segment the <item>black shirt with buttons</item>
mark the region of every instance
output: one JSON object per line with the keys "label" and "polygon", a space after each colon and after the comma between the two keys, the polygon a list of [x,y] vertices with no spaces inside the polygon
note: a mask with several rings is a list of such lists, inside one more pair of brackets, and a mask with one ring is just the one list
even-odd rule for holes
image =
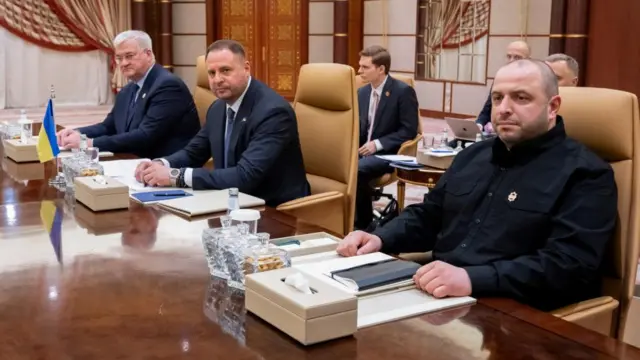
{"label": "black shirt with buttons", "polygon": [[550,310],[600,295],[601,265],[606,248],[614,233],[617,214],[617,190],[610,165],[579,143],[566,136],[563,120],[558,115],[555,127],[540,137],[518,144],[509,150],[499,138],[478,142],[457,154],[451,166],[421,204],[409,206],[395,219],[373,233],[382,239],[384,252],[397,253],[433,251],[433,258],[466,269],[472,285],[472,296],[495,296],[510,297],[543,310]]}

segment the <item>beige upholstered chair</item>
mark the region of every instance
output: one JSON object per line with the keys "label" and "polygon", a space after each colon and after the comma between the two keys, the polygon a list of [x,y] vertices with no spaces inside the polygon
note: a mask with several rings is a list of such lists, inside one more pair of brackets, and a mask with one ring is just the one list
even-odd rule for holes
{"label": "beige upholstered chair", "polygon": [[206,114],[209,107],[216,99],[215,95],[211,91],[209,85],[207,72],[205,62],[205,55],[197,57],[196,66],[196,86],[193,93],[194,101],[195,102],[201,126],[203,126],[206,120]]}
{"label": "beige upholstered chair", "polygon": [[293,106],[297,116],[300,138],[307,177],[311,187],[312,195],[282,204],[277,209],[292,214],[306,221],[326,228],[338,234],[345,235],[352,230],[354,221],[355,196],[357,169],[357,154],[359,134],[358,108],[356,94],[354,69],[349,66],[331,63],[304,64],[300,70],[297,90]]}
{"label": "beige upholstered chair", "polygon": [[618,226],[608,254],[605,259],[605,277],[603,283],[603,296],[559,309],[551,313],[555,315],[610,336],[618,337],[624,327],[635,283],[639,255],[640,235],[640,214],[638,210],[640,203],[640,161],[635,155],[640,149],[640,120],[638,100],[634,94],[616,90],[597,88],[575,87],[561,87],[560,91],[562,102],[559,113],[564,119],[568,135],[584,144],[611,164],[614,171],[618,190]]}

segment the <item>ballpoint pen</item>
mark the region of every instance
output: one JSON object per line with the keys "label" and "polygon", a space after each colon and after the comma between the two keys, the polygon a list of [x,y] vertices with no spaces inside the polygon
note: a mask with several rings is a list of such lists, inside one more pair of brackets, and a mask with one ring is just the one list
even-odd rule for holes
{"label": "ballpoint pen", "polygon": [[185,196],[188,194],[182,193],[155,193],[152,195],[157,196],[163,197],[178,196]]}

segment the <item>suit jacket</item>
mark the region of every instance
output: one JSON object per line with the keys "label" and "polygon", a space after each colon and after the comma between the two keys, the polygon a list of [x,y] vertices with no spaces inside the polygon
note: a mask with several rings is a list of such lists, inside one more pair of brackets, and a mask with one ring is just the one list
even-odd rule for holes
{"label": "suit jacket", "polygon": [[482,125],[483,129],[487,123],[491,122],[492,101],[491,92],[490,90],[490,93],[477,119],[476,118],[476,123]]}
{"label": "suit jacket", "polygon": [[[235,187],[242,192],[264,199],[267,205],[274,207],[282,203],[309,195],[310,187],[307,181],[300,143],[296,116],[290,104],[277,93],[256,79],[252,79],[235,118],[229,146],[228,167],[224,169],[224,139],[226,119],[226,102],[216,100],[208,109],[204,126],[185,148],[164,159],[174,168],[192,167],[192,186],[194,190],[207,189],[225,189]],[[202,167],[212,156],[214,160],[214,170],[210,171]]]}
{"label": "suit jacket", "polygon": [[111,111],[103,122],[78,129],[82,133],[93,139],[93,145],[103,151],[110,151],[116,153],[131,153],[143,158],[157,158],[171,154],[186,146],[191,139],[196,135],[200,128],[199,120],[194,102],[189,90],[182,80],[165,69],[161,66],[156,64],[149,72],[139,92],[138,97],[131,111],[129,111],[129,105],[136,90],[134,83],[127,84],[116,96],[115,103]]}
{"label": "suit jacket", "polygon": [[[403,143],[415,138],[417,134],[419,114],[418,102],[415,90],[407,84],[389,76],[383,88],[381,97],[376,110],[371,140],[378,139],[383,147],[377,154],[396,154]],[[372,88],[369,84],[358,89],[360,129],[360,146],[364,145],[367,140],[369,125],[368,117],[370,100]]]}

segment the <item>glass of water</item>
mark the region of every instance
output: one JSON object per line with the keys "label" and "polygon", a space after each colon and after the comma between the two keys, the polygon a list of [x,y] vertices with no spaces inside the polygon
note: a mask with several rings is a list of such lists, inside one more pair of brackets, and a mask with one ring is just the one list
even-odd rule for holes
{"label": "glass of water", "polygon": [[99,149],[96,147],[87,147],[85,150],[85,154],[89,160],[91,162],[95,163],[99,162]]}

